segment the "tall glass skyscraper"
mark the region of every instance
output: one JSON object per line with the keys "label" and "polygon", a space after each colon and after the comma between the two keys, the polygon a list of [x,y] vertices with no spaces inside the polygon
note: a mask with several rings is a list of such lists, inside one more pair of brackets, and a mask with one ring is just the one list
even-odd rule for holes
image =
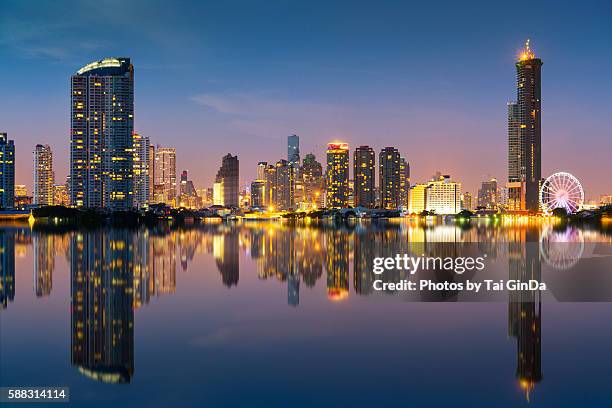
{"label": "tall glass skyscraper", "polygon": [[375,152],[370,146],[360,146],[355,149],[353,160],[354,193],[355,201],[355,206],[360,206],[368,208],[373,208],[375,205],[375,175],[376,171],[375,162]]}
{"label": "tall glass skyscraper", "polygon": [[296,134],[288,136],[288,150],[287,161],[294,165],[299,165],[300,161],[299,138]]}
{"label": "tall glass skyscraper", "polygon": [[72,204],[77,206],[126,210],[133,206],[133,142],[132,137],[134,126],[134,70],[129,58],[107,58],[90,63],[78,70],[71,78],[71,161],[70,172]]}
{"label": "tall glass skyscraper", "polygon": [[35,148],[34,153],[34,204],[48,206],[53,204],[53,193],[54,177],[52,156],[52,152],[49,145],[42,145],[38,144]]}
{"label": "tall glass skyscraper", "polygon": [[7,133],[0,133],[0,208],[10,208],[14,207],[15,189],[15,148],[13,140],[8,140],[8,136]]}

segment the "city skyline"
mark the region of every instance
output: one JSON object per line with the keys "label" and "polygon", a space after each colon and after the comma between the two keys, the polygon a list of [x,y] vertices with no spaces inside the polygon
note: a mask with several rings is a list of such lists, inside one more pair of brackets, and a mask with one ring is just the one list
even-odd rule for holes
{"label": "city skyline", "polygon": [[[505,183],[506,167],[499,159],[506,149],[506,102],[513,100],[515,58],[526,38],[532,38],[534,48],[546,63],[543,68],[542,177],[562,169],[575,174],[584,184],[588,199],[609,193],[605,153],[612,148],[606,116],[611,97],[602,84],[607,83],[606,67],[611,62],[604,39],[611,29],[604,21],[610,7],[602,3],[589,9],[531,7],[537,26],[495,13],[496,23],[479,20],[471,34],[460,30],[449,44],[446,37],[458,21],[468,22],[483,16],[449,6],[438,22],[429,16],[427,6],[422,6],[426,18],[411,28],[397,28],[397,32],[353,27],[364,6],[356,5],[355,14],[344,19],[348,34],[372,52],[372,60],[362,57],[364,49],[324,23],[322,33],[305,36],[285,25],[262,33],[259,57],[247,52],[252,42],[242,35],[231,45],[217,35],[226,32],[218,25],[204,33],[184,11],[172,14],[172,21],[185,27],[174,34],[180,39],[197,38],[199,33],[210,39],[203,46],[188,40],[182,49],[171,49],[156,21],[164,14],[159,6],[147,16],[146,27],[139,27],[132,44],[122,44],[113,32],[100,39],[87,34],[81,42],[63,26],[42,25],[39,14],[61,13],[67,6],[60,2],[55,9],[32,10],[10,2],[2,21],[11,34],[2,44],[3,74],[15,79],[6,85],[7,94],[16,95],[18,103],[0,102],[3,115],[2,128],[16,143],[17,164],[16,183],[32,186],[31,164],[24,160],[37,143],[49,144],[53,150],[57,181],[64,180],[68,167],[66,142],[70,131],[65,119],[69,104],[65,90],[70,76],[82,65],[109,55],[129,55],[137,67],[135,83],[136,118],[134,130],[158,143],[177,147],[177,169],[188,169],[196,186],[212,186],[218,158],[229,151],[239,156],[244,169],[252,169],[262,158],[277,159],[285,156],[284,138],[293,133],[300,135],[302,155],[311,151],[321,160],[327,142],[338,138],[353,146],[370,145],[377,151],[387,145],[397,147],[411,164],[413,181],[424,181],[438,169],[458,177],[467,191],[476,192],[480,182],[494,176]],[[565,17],[582,15],[592,23],[576,34],[564,25]],[[297,20],[298,27],[332,18],[341,11],[335,5],[328,16],[308,16]],[[412,38],[422,24],[432,24],[427,44],[419,44]],[[291,40],[309,43],[301,59],[287,47]],[[27,104],[41,114],[36,121],[27,120],[18,106]],[[246,52],[248,73],[234,63],[237,52]],[[479,75],[470,75],[473,59],[480,58]],[[239,185],[248,185],[253,177],[245,171]],[[73,13],[86,15],[90,6],[78,6]],[[566,81],[578,70],[585,75],[578,81]],[[250,27],[254,23],[241,13],[236,18]],[[42,66],[47,70],[44,79],[32,74]],[[154,50],[142,44],[151,37],[158,46]],[[393,19],[389,12],[378,11],[374,17]],[[280,8],[278,12],[291,17],[297,10]],[[455,155],[457,149],[470,149],[469,157]],[[213,64],[207,56],[207,50],[221,57]],[[343,44],[347,47],[336,57],[330,52]],[[597,57],[598,63],[584,67],[583,62]],[[194,16],[203,13],[199,5],[192,5]],[[98,24],[86,18],[75,25]],[[280,42],[277,52],[270,42],[274,38]],[[324,36],[329,43],[323,47],[319,46]],[[275,37],[287,30],[288,38]],[[204,149],[208,160],[199,160]],[[436,147],[422,141],[436,140]],[[168,103],[176,106],[165,112]],[[569,122],[568,116],[581,119]],[[226,30],[239,29],[233,24]],[[472,160],[479,156],[477,167]]]}

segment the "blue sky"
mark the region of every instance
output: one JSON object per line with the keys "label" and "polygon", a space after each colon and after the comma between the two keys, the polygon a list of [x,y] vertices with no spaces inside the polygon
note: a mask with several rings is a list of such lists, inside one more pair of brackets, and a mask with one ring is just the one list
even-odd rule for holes
{"label": "blue sky", "polygon": [[569,171],[582,180],[588,198],[612,191],[610,107],[612,103],[612,6],[604,2],[414,2],[409,2],[185,1],[3,1],[0,13],[0,131],[7,131],[17,144],[17,182],[32,185],[32,151],[35,143],[49,143],[55,152],[57,180],[64,180],[68,169],[69,113],[69,76],[84,64],[108,56],[130,56],[135,66],[136,130],[150,137],[154,143],[178,147],[178,171],[187,168],[198,187],[211,185],[222,155],[230,152],[240,157],[242,184],[253,180],[257,160],[275,161],[286,156],[286,135],[300,134],[302,154],[313,151],[322,162],[326,143],[339,138],[354,146],[367,143],[377,150],[389,145],[397,146],[411,164],[414,182],[424,181],[437,170],[456,176],[473,193],[480,182],[491,175],[506,180],[506,102],[515,98],[514,58],[527,37],[543,62],[543,174],[559,170]]}

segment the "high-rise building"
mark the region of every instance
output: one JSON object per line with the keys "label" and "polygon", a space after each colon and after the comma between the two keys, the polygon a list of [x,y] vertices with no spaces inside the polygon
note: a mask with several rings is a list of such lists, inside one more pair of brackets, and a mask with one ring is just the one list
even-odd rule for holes
{"label": "high-rise building", "polygon": [[55,184],[53,187],[53,205],[70,206],[70,197],[68,192],[68,188],[66,184]]}
{"label": "high-rise building", "polygon": [[451,180],[449,175],[443,175],[437,174],[427,185],[427,190],[425,194],[425,209],[436,214],[456,214],[461,211],[461,183],[458,183]]}
{"label": "high-rise building", "polygon": [[[508,131],[509,143],[509,161],[508,165],[509,175],[508,179],[509,183],[521,182],[521,194],[525,200],[521,200],[522,210],[534,212],[539,211],[539,189],[541,181],[541,70],[542,62],[531,49],[528,40],[516,63],[517,93],[516,105],[512,104],[508,105],[509,127]],[[509,192],[509,198],[516,196],[516,192]]]}
{"label": "high-rise building", "polygon": [[379,153],[379,166],[380,170],[379,175],[379,182],[381,194],[381,207],[388,209],[396,209],[400,207],[400,166],[400,153],[395,147],[386,147]]}
{"label": "high-rise building", "polygon": [[202,202],[196,191],[193,181],[188,178],[188,174],[187,170],[183,170],[181,174],[180,180],[179,191],[179,206],[186,208],[198,208],[201,206]]}
{"label": "high-rise building", "polygon": [[7,133],[0,133],[0,208],[10,208],[14,207],[15,195],[15,150],[14,141],[8,139]]}
{"label": "high-rise building", "polygon": [[155,151],[155,145],[151,143],[149,139],[148,160],[147,166],[148,172],[148,181],[149,193],[148,202],[153,204],[154,200],[155,173],[155,160],[156,156]]}
{"label": "high-rise building", "polygon": [[266,196],[265,201],[267,206],[273,208],[276,204],[277,198],[276,175],[276,166],[270,164],[266,166],[264,173],[264,179],[266,183],[266,190],[265,192]]}
{"label": "high-rise building", "polygon": [[149,138],[134,132],[133,137],[133,174],[134,196],[134,206],[138,208],[144,207],[149,203],[150,191],[152,187],[150,183],[150,169],[151,160],[149,156],[151,149]]}
{"label": "high-rise building", "polygon": [[461,196],[461,209],[464,210],[470,210],[470,212],[473,208],[472,202],[473,200],[472,194],[468,192],[464,192]]}
{"label": "high-rise building", "polygon": [[299,138],[296,134],[288,136],[288,150],[287,161],[295,166],[295,165],[299,165],[300,161]]}
{"label": "high-rise building", "polygon": [[295,204],[294,198],[295,190],[295,169],[294,164],[284,160],[279,160],[276,164],[276,199],[274,204],[278,210],[286,210],[293,209]]}
{"label": "high-rise building", "polygon": [[266,169],[268,165],[267,162],[263,161],[264,162],[259,162],[257,166],[257,180],[265,180],[266,176],[265,177],[266,171]]}
{"label": "high-rise building", "polygon": [[215,201],[226,207],[238,207],[239,202],[238,198],[239,182],[239,161],[237,156],[233,156],[229,153],[222,158],[222,164],[217,174],[215,181],[215,185],[217,189],[216,194],[221,197],[218,201],[216,196]]}
{"label": "high-rise building", "polygon": [[174,148],[157,146],[155,156],[155,164],[154,168],[155,180],[155,186],[157,187],[160,197],[156,196],[155,201],[159,203],[164,203],[171,206],[177,205],[176,194],[176,149]]}
{"label": "high-rise building", "polygon": [[488,209],[495,209],[499,207],[500,201],[500,192],[498,186],[497,180],[494,178],[489,179],[491,180],[481,182],[481,187],[478,191],[478,206]]}
{"label": "high-rise building", "polygon": [[81,207],[103,207],[115,210],[126,210],[133,206],[133,154],[132,150],[134,121],[134,69],[129,58],[107,58],[102,60],[93,62],[81,68],[71,78],[71,156],[70,160],[71,200],[74,205]]}
{"label": "high-rise building", "polygon": [[265,197],[266,199],[266,180],[256,180],[251,183],[251,203],[252,207],[261,208],[265,208],[266,204]]}
{"label": "high-rise building", "polygon": [[349,148],[348,143],[329,143],[326,153],[327,155],[327,170],[326,179],[327,181],[326,206],[330,208],[343,208],[348,206],[349,192],[348,184],[349,178]]}
{"label": "high-rise building", "polygon": [[400,206],[408,208],[408,201],[410,189],[410,166],[408,161],[404,157],[400,157]]}
{"label": "high-rise building", "polygon": [[319,208],[324,206],[323,198],[324,196],[324,183],[323,172],[321,163],[317,161],[315,155],[309,152],[304,158],[301,170],[301,177],[304,189],[304,197],[303,201],[311,207]]}
{"label": "high-rise building", "polygon": [[53,204],[53,190],[54,178],[52,152],[49,145],[43,145],[37,144],[33,153],[34,159],[34,195],[33,200],[35,205],[47,206]]}
{"label": "high-rise building", "polygon": [[376,171],[375,162],[375,152],[370,146],[358,146],[355,151],[353,156],[354,194],[354,202],[355,206],[360,206],[372,209],[375,205],[375,175]]}
{"label": "high-rise building", "polygon": [[409,203],[409,212],[412,214],[419,214],[426,209],[427,184],[416,184],[410,188]]}

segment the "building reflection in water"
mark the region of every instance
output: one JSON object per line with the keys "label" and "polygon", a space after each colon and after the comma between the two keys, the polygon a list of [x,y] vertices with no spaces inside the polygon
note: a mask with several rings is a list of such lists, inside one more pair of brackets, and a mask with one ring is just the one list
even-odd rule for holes
{"label": "building reflection in water", "polygon": [[71,248],[71,307],[72,319],[71,355],[72,363],[83,375],[102,382],[119,383],[129,383],[134,371],[134,344],[133,273],[138,244],[130,230],[100,230],[93,232],[76,234],[72,237]]}
{"label": "building reflection in water", "polygon": [[213,251],[216,264],[221,275],[223,284],[228,287],[237,286],[239,281],[239,237],[237,232],[234,228],[225,233],[215,235],[213,239]]}
{"label": "building reflection in water", "polygon": [[9,230],[0,230],[0,309],[7,309],[8,303],[14,301],[15,291],[15,236],[13,231]]}
{"label": "building reflection in water", "polygon": [[34,291],[37,297],[41,297],[50,296],[52,289],[53,277],[53,273],[55,265],[55,236],[51,234],[34,233],[33,237],[34,263]]}
{"label": "building reflection in water", "polygon": [[[130,382],[134,372],[134,310],[148,304],[157,296],[176,293],[177,263],[186,271],[197,253],[212,254],[223,284],[227,287],[237,286],[240,278],[239,262],[241,253],[254,259],[259,279],[274,279],[287,287],[287,304],[296,308],[300,303],[300,290],[314,288],[326,269],[326,279],[320,287],[333,302],[348,299],[350,289],[349,274],[353,267],[353,292],[359,296],[374,295],[372,285],[377,276],[372,271],[373,257],[393,257],[397,254],[405,254],[451,257],[487,254],[490,261],[507,254],[509,279],[524,281],[541,280],[542,270],[539,251],[540,229],[523,226],[504,228],[485,226],[433,226],[426,224],[382,224],[298,227],[274,223],[233,225],[205,225],[184,229],[146,229],[132,230],[108,229],[52,235],[26,230],[0,230],[0,303],[4,309],[15,297],[15,256],[34,248],[34,289],[37,297],[48,296],[52,291],[55,254],[64,252],[68,255],[71,271],[71,362],[84,375],[100,381],[122,383]],[[541,295],[539,291],[510,292],[508,304],[508,333],[516,340],[517,354],[516,379],[528,398],[536,385],[542,380],[541,353]],[[409,278],[407,271],[389,270],[382,275],[383,281],[396,281]],[[425,278],[439,281],[456,278],[435,270]],[[456,293],[445,293],[442,297],[424,300],[456,300]],[[603,235],[607,242],[612,243],[612,238]]]}
{"label": "building reflection in water", "polygon": [[349,296],[349,254],[350,246],[349,241],[350,235],[345,231],[338,229],[326,231],[325,238],[325,252],[327,275],[327,289],[328,299],[336,301],[343,300]]}
{"label": "building reflection in water", "polygon": [[[508,325],[509,335],[516,339],[517,349],[517,360],[516,377],[520,386],[524,390],[527,401],[535,387],[542,379],[541,354],[541,292],[537,291],[509,291],[508,318]],[[509,279],[525,282],[531,279],[541,281],[541,264],[539,250],[539,231],[523,229],[514,231],[509,238],[508,245]]]}

